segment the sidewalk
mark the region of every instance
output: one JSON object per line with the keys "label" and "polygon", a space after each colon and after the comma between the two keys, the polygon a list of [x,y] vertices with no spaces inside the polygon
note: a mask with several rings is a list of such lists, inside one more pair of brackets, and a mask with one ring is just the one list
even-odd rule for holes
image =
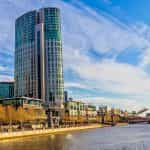
{"label": "sidewalk", "polygon": [[76,127],[60,128],[51,129],[37,130],[27,131],[11,132],[0,133],[0,140],[4,140],[8,139],[19,138],[33,136],[41,135],[52,134],[67,132],[71,131],[86,130],[88,129],[101,128],[105,126],[101,125],[95,124],[93,125],[84,126]]}

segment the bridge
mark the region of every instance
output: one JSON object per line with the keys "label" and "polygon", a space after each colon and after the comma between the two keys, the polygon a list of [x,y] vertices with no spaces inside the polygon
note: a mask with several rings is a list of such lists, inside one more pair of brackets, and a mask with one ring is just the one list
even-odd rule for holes
{"label": "bridge", "polygon": [[131,122],[131,124],[136,123],[150,123],[150,109],[146,108],[144,108],[140,110],[135,114],[131,116],[129,116],[128,121],[129,125]]}
{"label": "bridge", "polygon": [[129,125],[130,124],[143,123],[150,123],[150,118],[148,117],[144,117],[132,116],[134,117],[129,117],[128,120]]}

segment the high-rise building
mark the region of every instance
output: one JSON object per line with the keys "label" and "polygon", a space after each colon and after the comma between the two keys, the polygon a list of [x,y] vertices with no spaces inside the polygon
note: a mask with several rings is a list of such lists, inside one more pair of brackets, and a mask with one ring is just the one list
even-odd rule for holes
{"label": "high-rise building", "polygon": [[14,95],[14,82],[0,82],[0,99],[7,98],[12,98]]}
{"label": "high-rise building", "polygon": [[61,31],[61,27],[60,10],[57,8],[43,8],[37,11],[36,10],[28,12],[23,15],[16,20],[15,29],[15,96],[26,96],[41,99],[57,106],[62,106],[64,98],[64,90],[63,67],[62,48]]}

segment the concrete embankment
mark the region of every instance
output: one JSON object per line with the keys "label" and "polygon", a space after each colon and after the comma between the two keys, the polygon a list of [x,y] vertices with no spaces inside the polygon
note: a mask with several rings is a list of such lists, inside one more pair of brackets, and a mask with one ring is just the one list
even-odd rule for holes
{"label": "concrete embankment", "polygon": [[26,131],[12,132],[4,133],[0,133],[0,140],[4,140],[18,138],[26,137],[35,136],[50,134],[55,134],[59,133],[68,132],[82,130],[92,129],[97,128],[101,128],[105,126],[101,125],[96,125],[98,124],[94,125],[84,126],[77,127],[61,128],[50,129],[38,130]]}
{"label": "concrete embankment", "polygon": [[129,124],[127,123],[117,123],[116,126],[118,127],[127,126]]}

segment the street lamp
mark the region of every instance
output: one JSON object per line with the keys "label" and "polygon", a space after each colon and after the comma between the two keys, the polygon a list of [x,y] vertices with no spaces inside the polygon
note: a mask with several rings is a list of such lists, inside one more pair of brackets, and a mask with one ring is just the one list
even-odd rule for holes
{"label": "street lamp", "polygon": [[104,107],[99,107],[99,114],[101,117],[101,123],[104,124],[105,122],[105,116],[107,112],[107,107],[106,106]]}

